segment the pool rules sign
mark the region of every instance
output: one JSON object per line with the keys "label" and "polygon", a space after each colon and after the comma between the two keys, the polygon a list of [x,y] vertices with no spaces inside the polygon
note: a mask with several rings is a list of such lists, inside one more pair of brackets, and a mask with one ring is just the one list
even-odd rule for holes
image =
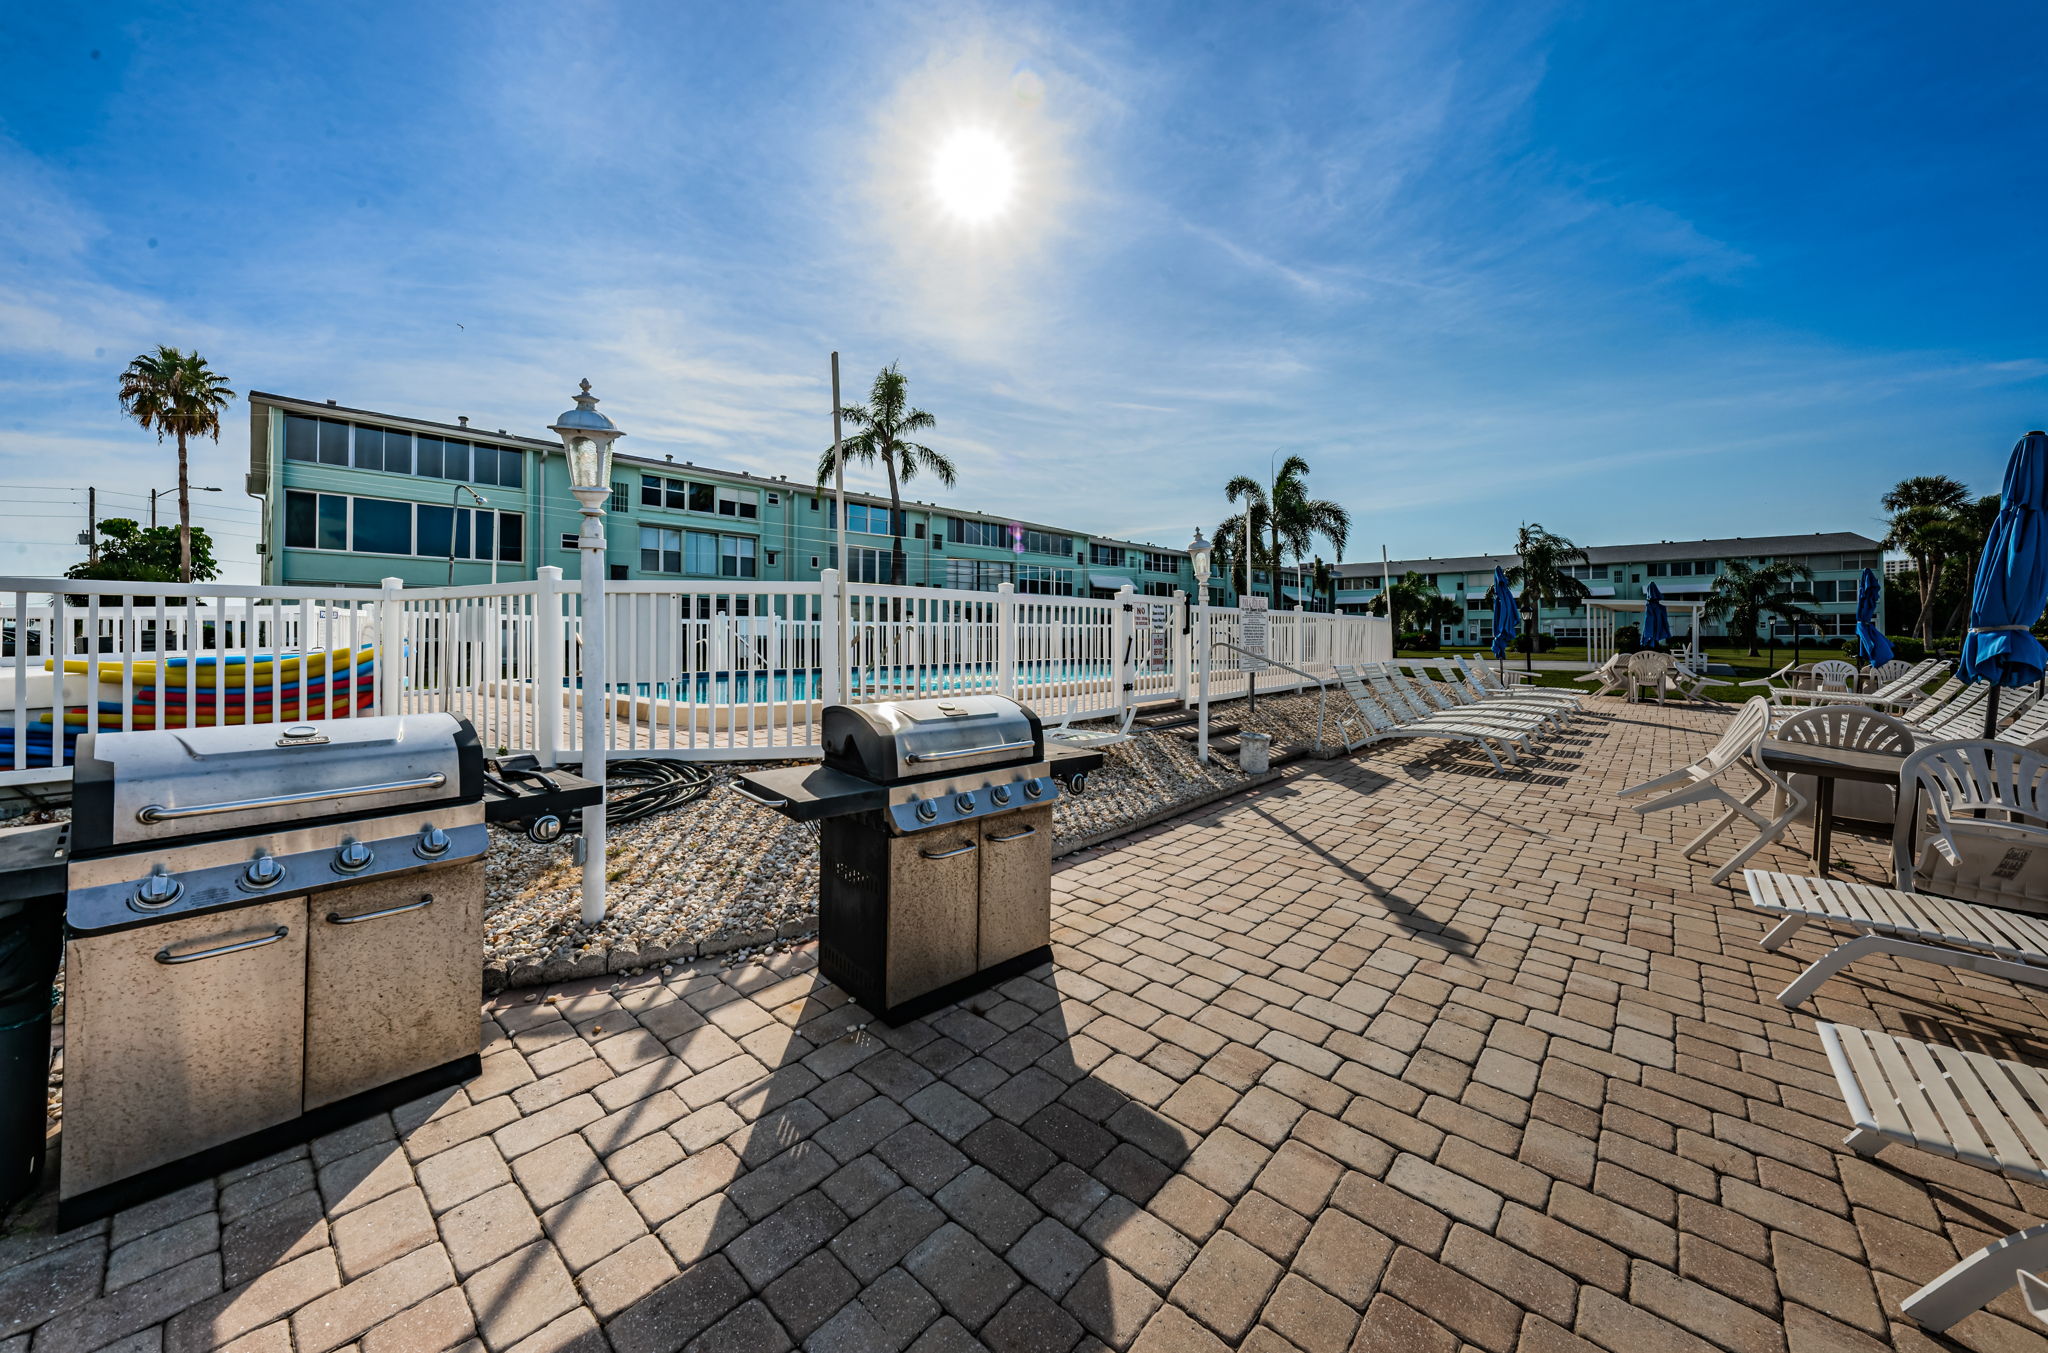
{"label": "pool rules sign", "polygon": [[1240,600],[1241,617],[1238,662],[1238,670],[1248,672],[1259,672],[1267,669],[1268,639],[1268,598],[1246,596]]}

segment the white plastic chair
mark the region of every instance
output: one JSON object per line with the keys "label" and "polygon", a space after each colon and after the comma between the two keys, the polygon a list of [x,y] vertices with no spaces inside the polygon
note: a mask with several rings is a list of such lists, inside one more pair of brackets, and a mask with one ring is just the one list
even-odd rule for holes
{"label": "white plastic chair", "polygon": [[[1746,702],[1717,743],[1699,760],[1670,773],[1620,791],[1618,798],[1669,790],[1667,795],[1633,806],[1641,814],[1700,803],[1719,802],[1725,811],[1703,832],[1686,845],[1682,854],[1694,859],[1709,841],[1741,818],[1756,827],[1759,834],[1712,874],[1711,881],[1719,884],[1766,845],[1778,838],[1810,801],[1787,780],[1766,768],[1757,753],[1757,745],[1769,731],[1770,703],[1760,695]],[[1756,788],[1739,798],[1716,782],[1739,769],[1756,781]],[[1753,806],[1768,793],[1777,792],[1779,812],[1770,818],[1758,812]]]}
{"label": "white plastic chair", "polygon": [[1910,806],[1916,793],[1923,799],[1930,825],[1922,832],[1917,862],[1914,858],[1910,831],[1895,832],[1894,865],[1900,888],[2039,913],[2048,911],[2048,872],[2028,867],[2048,844],[2048,754],[2001,742],[1953,741],[1921,747],[1901,767],[1901,803]]}
{"label": "white plastic chair", "polygon": [[1655,687],[1659,706],[1666,704],[1667,687],[1677,663],[1669,655],[1651,650],[1643,650],[1628,656],[1626,681],[1628,702],[1638,703],[1640,690],[1645,687]]}
{"label": "white plastic chair", "polygon": [[1820,692],[1834,694],[1845,694],[1853,691],[1858,677],[1858,670],[1854,664],[1838,659],[1828,659],[1814,663],[1810,670],[1813,685]]}
{"label": "white plastic chair", "polygon": [[1573,680],[1595,684],[1594,696],[1612,695],[1621,691],[1626,679],[1626,660],[1629,655],[1615,654],[1592,671],[1576,676]]}

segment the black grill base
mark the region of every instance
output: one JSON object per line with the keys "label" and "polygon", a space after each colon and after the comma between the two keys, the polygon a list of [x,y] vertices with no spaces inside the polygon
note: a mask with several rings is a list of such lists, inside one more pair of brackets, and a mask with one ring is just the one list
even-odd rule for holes
{"label": "black grill base", "polygon": [[[1047,945],[986,968],[956,982],[874,1013],[887,1025],[898,1026],[958,1002],[1051,962],[1053,957],[1051,945]],[[823,962],[821,945],[821,971]]]}
{"label": "black grill base", "polygon": [[[480,1074],[480,1054],[473,1054],[321,1107],[290,1120],[59,1202],[57,1223],[61,1231],[96,1220],[390,1110],[442,1088],[466,1082]],[[403,1150],[402,1141],[393,1143],[393,1150]],[[61,1176],[61,1135],[58,1168]]]}

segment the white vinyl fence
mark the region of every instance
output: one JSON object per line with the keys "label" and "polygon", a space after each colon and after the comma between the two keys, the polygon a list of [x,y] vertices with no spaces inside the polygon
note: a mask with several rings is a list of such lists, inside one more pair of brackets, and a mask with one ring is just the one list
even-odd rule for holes
{"label": "white vinyl fence", "polygon": [[[582,656],[579,584],[546,567],[535,580],[462,588],[272,588],[99,582],[92,594],[63,579],[0,578],[0,782],[62,775],[78,733],[438,710],[470,720],[490,752],[534,752],[546,762],[581,760]],[[608,755],[744,761],[818,754],[818,717],[825,704],[982,693],[1006,694],[1031,706],[1047,724],[1119,714],[1133,704],[1194,699],[1206,632],[1212,699],[1242,695],[1254,677],[1240,669],[1240,612],[1123,592],[1109,600],[855,584],[843,587],[832,572],[817,582],[608,582],[606,595]],[[1382,619],[1275,611],[1268,616],[1269,657],[1321,678],[1336,664],[1391,659],[1391,637]],[[1308,683],[1278,665],[1255,675],[1260,692],[1286,692]]]}

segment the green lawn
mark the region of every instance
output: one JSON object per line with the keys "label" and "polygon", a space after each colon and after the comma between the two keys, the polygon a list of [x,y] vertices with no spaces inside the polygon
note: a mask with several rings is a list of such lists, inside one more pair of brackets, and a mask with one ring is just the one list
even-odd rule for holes
{"label": "green lawn", "polygon": [[[1750,657],[1744,649],[1711,647],[1704,653],[1709,663],[1724,664],[1733,669],[1733,676],[1715,678],[1704,692],[1719,699],[1739,702],[1760,691],[1742,688],[1738,683],[1761,678],[1792,660],[1793,652],[1789,647],[1779,646],[1774,664],[1770,647],[1765,646],[1757,657]],[[1434,652],[1404,650],[1397,652],[1397,659],[1418,661],[1426,664],[1464,654],[1494,664],[1490,648],[1447,648]],[[1592,690],[1592,684],[1575,679],[1580,673],[1538,670],[1533,673],[1534,685],[1583,691]],[[1584,646],[1563,646],[1536,656],[1541,660],[1587,662]],[[1798,654],[1803,663],[1842,655],[1835,646],[1802,645]],[[1513,670],[1524,670],[1526,655],[1511,652],[1507,665]]]}

